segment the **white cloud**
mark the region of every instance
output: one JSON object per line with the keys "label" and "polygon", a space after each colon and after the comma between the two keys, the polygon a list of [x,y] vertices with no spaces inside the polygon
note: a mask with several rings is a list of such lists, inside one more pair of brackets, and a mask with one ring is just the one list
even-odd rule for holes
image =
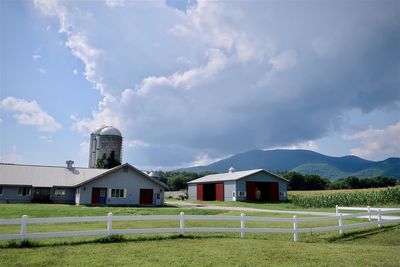
{"label": "white cloud", "polygon": [[39,68],[38,71],[42,74],[47,74],[47,71],[45,69],[41,68]]}
{"label": "white cloud", "polygon": [[0,109],[10,112],[14,114],[13,116],[19,124],[24,125],[30,125],[37,126],[40,131],[47,132],[55,132],[63,127],[62,125],[55,120],[55,119],[42,109],[38,103],[34,100],[32,101],[28,101],[20,99],[13,97],[8,97],[0,101]]}
{"label": "white cloud", "polygon": [[[391,27],[398,16],[389,2],[379,5],[372,2],[347,7],[341,3],[313,3],[314,11],[306,4],[297,1],[279,5],[266,1],[249,4],[245,1],[222,2],[201,1],[182,12],[168,6],[163,2],[148,1],[144,2],[128,1],[123,8],[105,9],[91,4],[83,5],[75,1],[52,2],[35,0],[35,5],[47,15],[57,16],[60,24],[59,30],[67,37],[66,46],[85,66],[85,77],[101,94],[102,99],[89,117],[79,115],[71,116],[76,130],[86,136],[100,124],[112,125],[122,130],[130,145],[129,155],[137,162],[162,166],[205,160],[209,158],[216,158],[250,149],[281,146],[317,150],[316,144],[311,141],[328,135],[332,128],[340,128],[341,121],[348,110],[357,109],[366,112],[383,107],[396,106],[399,100],[397,75],[398,57],[393,57],[399,29]],[[377,73],[376,66],[383,66]],[[365,25],[361,31],[359,25]]]}
{"label": "white cloud", "polygon": [[125,2],[125,0],[105,0],[106,5],[110,7],[120,7],[124,6]]}
{"label": "white cloud", "polygon": [[344,136],[344,139],[349,140],[356,140],[360,142],[361,146],[357,148],[351,149],[351,154],[361,157],[376,160],[382,160],[391,157],[395,156],[400,157],[400,122],[396,123],[397,124],[390,125],[383,129],[369,129],[355,133],[356,134]]}
{"label": "white cloud", "polygon": [[17,151],[17,149],[16,145],[12,145],[12,148],[11,153],[4,155],[0,155],[0,162],[7,163],[23,163],[24,159],[23,158]]}
{"label": "white cloud", "polygon": [[34,61],[36,61],[40,59],[41,57],[42,56],[38,54],[34,54],[32,57]]}
{"label": "white cloud", "polygon": [[78,73],[79,73],[77,69],[74,69],[73,72],[74,75],[78,75]]}
{"label": "white cloud", "polygon": [[267,149],[287,149],[292,150],[303,149],[307,150],[318,151],[318,147],[319,148],[315,141],[305,141],[307,142],[302,142],[297,144],[286,146],[282,146],[270,148]]}

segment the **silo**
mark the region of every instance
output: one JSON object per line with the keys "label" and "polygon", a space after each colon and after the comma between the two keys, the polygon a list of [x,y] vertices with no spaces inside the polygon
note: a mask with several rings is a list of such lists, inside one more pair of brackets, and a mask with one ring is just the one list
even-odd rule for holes
{"label": "silo", "polygon": [[112,153],[114,153],[115,159],[120,162],[122,161],[122,137],[121,132],[117,129],[111,126],[103,126],[98,128],[90,135],[90,147],[89,164],[89,168],[97,168],[97,161],[105,156],[106,159],[109,158]]}

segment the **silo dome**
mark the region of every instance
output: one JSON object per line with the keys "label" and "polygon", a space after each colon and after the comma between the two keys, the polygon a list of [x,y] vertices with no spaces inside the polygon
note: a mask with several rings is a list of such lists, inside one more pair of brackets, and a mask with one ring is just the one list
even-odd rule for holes
{"label": "silo dome", "polygon": [[101,130],[102,130],[107,127],[109,126],[100,126],[96,128],[92,133],[92,134],[96,135],[100,134]]}
{"label": "silo dome", "polygon": [[100,135],[107,135],[118,136],[122,137],[122,136],[121,132],[117,129],[111,126],[107,126],[107,127],[102,128],[99,134]]}

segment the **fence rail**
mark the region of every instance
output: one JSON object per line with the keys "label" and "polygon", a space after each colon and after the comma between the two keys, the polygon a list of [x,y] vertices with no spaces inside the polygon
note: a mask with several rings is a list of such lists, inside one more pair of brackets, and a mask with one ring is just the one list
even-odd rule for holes
{"label": "fence rail", "polygon": [[[386,224],[396,223],[400,222],[400,217],[392,217],[389,219],[382,219],[382,215],[393,214],[400,213],[400,209],[373,209],[369,207],[363,208],[340,207],[336,206],[336,216],[299,218],[296,215],[291,218],[278,218],[246,216],[243,213],[239,216],[196,215],[186,215],[182,212],[178,215],[162,215],[140,216],[113,216],[111,212],[106,216],[76,217],[31,218],[24,214],[20,219],[0,219],[0,225],[20,225],[20,234],[16,234],[0,235],[0,240],[49,238],[79,236],[109,235],[116,234],[138,234],[173,233],[178,233],[182,235],[186,233],[222,232],[223,233],[240,233],[241,238],[245,238],[246,233],[292,233],[294,241],[298,241],[298,233],[337,231],[341,234],[348,229],[377,225],[381,227]],[[75,231],[63,232],[27,233],[27,224],[73,223],[77,222],[107,222],[107,228],[102,230]],[[156,228],[134,229],[113,229],[112,224],[115,221],[143,221],[146,220],[179,220],[179,228]],[[212,221],[219,220],[240,221],[240,227],[236,228],[189,228],[185,227],[185,220],[197,220]],[[279,222],[292,223],[294,228],[246,228],[246,222]],[[299,228],[298,223],[311,222],[327,221],[328,220],[338,221],[338,226],[329,226],[306,228]],[[354,218],[361,218],[367,216],[369,221],[365,222],[345,225],[343,220]],[[341,210],[367,210],[367,212],[344,215],[338,212]],[[372,216],[376,216],[376,220],[372,220]]]}

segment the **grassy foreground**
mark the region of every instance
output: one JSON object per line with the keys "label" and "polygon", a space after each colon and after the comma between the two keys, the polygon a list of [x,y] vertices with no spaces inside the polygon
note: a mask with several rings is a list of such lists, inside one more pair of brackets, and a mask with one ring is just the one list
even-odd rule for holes
{"label": "grassy foreground", "polygon": [[[100,243],[99,237],[80,237],[34,240],[32,248],[7,248],[7,241],[0,242],[0,266],[195,266],[341,266],[397,266],[400,261],[400,223],[379,228],[375,227],[346,231],[344,237],[335,232],[299,234],[299,242],[294,243],[292,234],[278,234],[270,233],[246,234],[246,239],[240,239],[238,233],[216,234],[187,234],[183,238],[173,234],[129,235],[123,237],[122,242],[112,243]],[[160,208],[136,208],[108,207],[94,208],[79,206],[27,204],[0,205],[0,218],[18,218],[22,214],[27,214],[33,217],[76,216],[85,216],[104,215],[108,212],[118,215],[178,214],[181,210],[188,214],[239,215],[238,211],[210,210],[168,207]],[[105,229],[104,222],[92,223],[48,224],[28,225],[28,232],[42,231],[69,231],[89,229]],[[146,222],[121,222],[113,224],[114,228],[178,227],[178,221],[150,221]],[[187,221],[187,227],[238,227],[238,221]],[[246,227],[291,227],[291,224],[250,222]],[[325,221],[316,223],[305,223],[299,227],[334,225],[338,222]],[[13,232],[18,233],[19,227],[0,226],[0,234]],[[268,213],[248,213],[253,216],[287,217],[291,215]],[[352,223],[361,221],[357,219],[346,222]]]}
{"label": "grassy foreground", "polygon": [[0,249],[0,266],[295,266],[398,266],[400,259],[398,238],[393,244],[393,231],[399,237],[400,227],[371,235],[364,233],[354,234],[342,239],[322,244],[269,240],[252,238],[242,239],[223,236],[217,236],[205,238],[182,238],[176,239],[131,241],[123,243],[69,245],[19,249]]}

